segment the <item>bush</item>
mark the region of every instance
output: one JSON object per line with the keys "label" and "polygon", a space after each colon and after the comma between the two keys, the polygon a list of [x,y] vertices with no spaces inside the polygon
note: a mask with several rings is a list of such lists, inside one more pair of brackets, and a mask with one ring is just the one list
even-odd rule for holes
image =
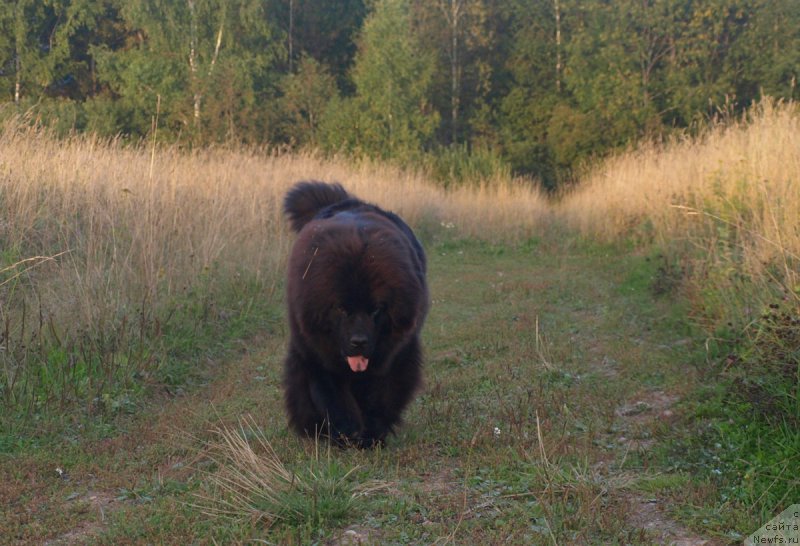
{"label": "bush", "polygon": [[511,176],[511,168],[496,151],[488,148],[475,148],[471,150],[467,144],[442,148],[428,156],[428,167],[434,178],[447,187],[453,184],[474,183],[489,180],[509,180]]}

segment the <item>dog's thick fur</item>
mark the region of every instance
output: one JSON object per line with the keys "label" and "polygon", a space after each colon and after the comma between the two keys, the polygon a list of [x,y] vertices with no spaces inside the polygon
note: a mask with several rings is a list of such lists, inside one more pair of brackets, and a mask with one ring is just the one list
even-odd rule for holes
{"label": "dog's thick fur", "polygon": [[285,401],[291,428],[301,435],[326,435],[338,443],[366,447],[382,443],[400,422],[402,413],[420,384],[422,359],[420,334],[428,309],[425,255],[421,245],[405,222],[394,214],[350,196],[340,185],[317,182],[299,182],[289,191],[284,201],[284,210],[298,236],[289,257],[287,288],[288,317],[291,335],[285,365]]}

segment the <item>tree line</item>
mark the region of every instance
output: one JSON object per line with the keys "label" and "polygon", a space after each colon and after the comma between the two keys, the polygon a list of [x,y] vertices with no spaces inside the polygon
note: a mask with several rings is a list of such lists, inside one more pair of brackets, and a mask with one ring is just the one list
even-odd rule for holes
{"label": "tree line", "polygon": [[159,138],[198,146],[220,142],[315,148],[402,162],[427,161],[445,175],[502,168],[536,176],[551,188],[566,180],[580,163],[635,141],[698,126],[720,111],[735,112],[766,95],[795,101],[800,95],[796,82],[800,68],[800,2],[789,0],[346,0],[331,2],[304,0],[12,0],[0,6],[0,117],[25,114],[60,131],[91,131],[104,135],[138,139],[149,135],[157,122]]}

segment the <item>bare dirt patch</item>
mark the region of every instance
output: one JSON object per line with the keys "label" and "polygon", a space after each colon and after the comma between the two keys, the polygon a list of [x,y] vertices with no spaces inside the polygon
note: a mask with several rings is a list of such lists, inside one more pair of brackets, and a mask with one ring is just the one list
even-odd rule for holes
{"label": "bare dirt patch", "polygon": [[[671,421],[674,415],[672,408],[680,400],[677,395],[658,390],[654,390],[641,393],[616,410],[615,434],[610,439],[621,447],[623,461],[631,450],[649,451],[656,442],[649,432],[653,425],[659,421]],[[622,492],[622,499],[627,506],[626,519],[629,526],[638,530],[643,530],[651,540],[658,544],[668,544],[678,546],[717,546],[725,543],[701,537],[672,519],[667,515],[664,500],[654,496],[646,496],[630,490]]]}
{"label": "bare dirt patch", "polygon": [[669,544],[673,546],[715,546],[724,543],[702,538],[688,530],[668,517],[664,512],[659,500],[655,498],[647,498],[637,494],[628,492],[624,497],[628,507],[627,514],[628,524],[635,528],[644,530],[650,539],[659,544]]}
{"label": "bare dirt patch", "polygon": [[101,532],[106,522],[106,516],[120,504],[113,495],[107,492],[89,491],[84,494],[71,497],[68,502],[74,503],[73,511],[81,516],[80,522],[73,528],[63,535],[45,542],[46,546],[62,546],[80,544],[85,544],[87,540]]}
{"label": "bare dirt patch", "polygon": [[648,391],[636,397],[630,402],[618,408],[615,413],[619,434],[614,440],[619,444],[623,445],[628,449],[648,450],[654,445],[655,441],[649,431],[657,421],[670,421],[674,415],[672,407],[680,398],[676,395],[666,393],[662,391]]}
{"label": "bare dirt patch", "polygon": [[357,526],[351,526],[344,530],[339,536],[327,543],[331,546],[355,546],[373,544],[379,543],[380,541],[375,530],[355,525]]}

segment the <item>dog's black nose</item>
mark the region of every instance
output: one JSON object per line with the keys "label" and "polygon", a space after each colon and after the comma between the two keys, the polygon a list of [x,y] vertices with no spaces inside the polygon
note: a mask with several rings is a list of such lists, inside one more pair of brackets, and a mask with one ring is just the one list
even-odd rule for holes
{"label": "dog's black nose", "polygon": [[369,338],[365,335],[361,334],[353,334],[350,339],[350,344],[352,348],[356,349],[365,347]]}

